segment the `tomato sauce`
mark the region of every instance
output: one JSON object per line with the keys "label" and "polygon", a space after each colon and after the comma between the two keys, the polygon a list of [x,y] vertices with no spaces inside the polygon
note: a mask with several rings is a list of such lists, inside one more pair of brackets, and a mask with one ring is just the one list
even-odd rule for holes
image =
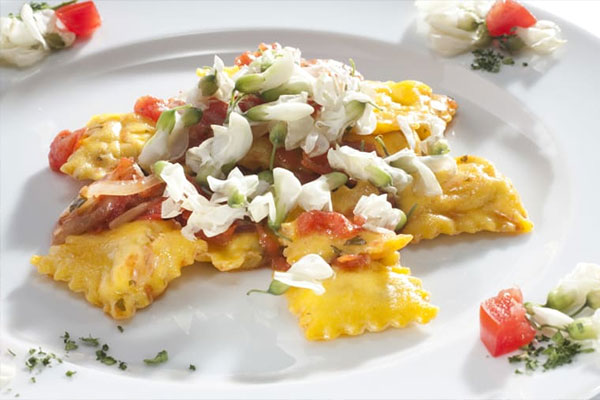
{"label": "tomato sauce", "polygon": [[306,236],[313,233],[325,234],[333,238],[348,238],[356,235],[362,228],[354,224],[343,215],[339,213],[313,210],[301,214],[296,221],[296,232],[298,236]]}

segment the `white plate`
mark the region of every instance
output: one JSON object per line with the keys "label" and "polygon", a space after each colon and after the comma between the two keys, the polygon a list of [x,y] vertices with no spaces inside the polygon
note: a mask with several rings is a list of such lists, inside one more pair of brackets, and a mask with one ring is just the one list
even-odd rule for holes
{"label": "white plate", "polygon": [[[599,181],[594,162],[600,144],[598,100],[600,83],[592,66],[600,64],[598,40],[561,21],[569,44],[544,74],[517,65],[496,75],[469,71],[467,57],[444,61],[428,52],[410,24],[412,16],[403,14],[406,30],[400,40],[381,41],[325,32],[286,30],[258,30],[184,34],[76,55],[55,56],[33,72],[17,74],[2,94],[0,123],[1,229],[1,308],[2,362],[15,364],[17,374],[4,396],[76,398],[269,397],[525,397],[590,397],[600,391],[595,355],[582,356],[574,365],[531,376],[516,376],[505,358],[491,359],[478,339],[478,306],[481,300],[514,283],[521,286],[527,298],[542,302],[548,289],[579,261],[600,261],[597,239]],[[223,274],[207,266],[189,267],[154,304],[123,325],[125,333],[117,332],[117,323],[60,284],[37,274],[27,261],[32,254],[47,251],[51,229],[59,213],[76,193],[78,185],[48,170],[46,159],[49,142],[60,129],[81,127],[93,113],[130,111],[137,97],[144,94],[166,97],[195,83],[195,66],[209,65],[215,52],[230,63],[235,55],[263,41],[276,41],[301,48],[306,57],[353,58],[365,77],[387,80],[418,79],[430,84],[435,92],[453,95],[460,107],[453,128],[457,134],[450,138],[455,154],[469,153],[487,157],[515,183],[536,227],[532,234],[514,237],[489,234],[438,239],[403,250],[403,261],[432,293],[432,302],[441,307],[438,318],[428,325],[318,343],[306,342],[283,298],[244,295],[249,288],[264,287],[270,279],[268,270]],[[34,345],[63,354],[60,336],[66,329],[74,336],[98,335],[111,346],[111,353],[130,364],[126,372],[100,364],[86,348],[72,353],[65,364],[42,373],[32,385],[23,365],[26,350]],[[170,361],[159,368],[145,367],[141,360],[168,349]],[[4,352],[7,347],[19,354],[14,360]],[[78,371],[71,379],[63,375],[67,369]],[[187,368],[191,362],[198,370],[192,373]]]}

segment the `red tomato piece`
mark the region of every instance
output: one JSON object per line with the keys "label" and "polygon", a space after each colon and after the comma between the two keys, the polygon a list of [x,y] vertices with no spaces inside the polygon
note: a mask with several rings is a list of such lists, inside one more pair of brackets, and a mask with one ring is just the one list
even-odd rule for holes
{"label": "red tomato piece", "polygon": [[246,51],[239,56],[235,58],[235,65],[239,66],[243,66],[248,65],[255,59],[254,55],[249,51]]}
{"label": "red tomato piece", "polygon": [[158,199],[152,200],[146,211],[137,218],[139,220],[161,220],[162,218],[161,216],[162,204],[165,199],[163,197],[159,197]]}
{"label": "red tomato piece", "polygon": [[537,22],[536,18],[522,5],[513,0],[498,0],[491,8],[486,17],[486,23],[488,31],[491,36],[512,35],[515,33],[513,28],[518,27],[527,28],[533,25]]}
{"label": "red tomato piece", "polygon": [[92,1],[86,1],[78,3],[71,4],[58,8],[55,12],[57,17],[65,26],[68,30],[74,33],[78,36],[90,36],[101,24],[101,19],[96,7]]}
{"label": "red tomato piece", "polygon": [[305,236],[312,233],[316,233],[325,234],[331,237],[340,238],[353,237],[356,233],[362,229],[348,220],[344,215],[336,212],[330,212],[313,210],[313,211],[304,212],[298,217],[297,221],[296,233],[300,236]]}
{"label": "red tomato piece", "polygon": [[357,269],[363,267],[367,266],[371,261],[370,255],[366,254],[347,254],[336,258],[333,262],[333,264],[341,268],[349,270]]}
{"label": "red tomato piece", "polygon": [[236,230],[237,223],[233,223],[226,231],[218,235],[211,237],[206,237],[202,231],[198,235],[200,237],[211,245],[222,246],[226,245],[232,238]]}
{"label": "red tomato piece", "polygon": [[301,165],[307,169],[321,175],[327,174],[334,171],[331,167],[328,162],[327,153],[325,153],[319,156],[313,157],[309,157],[304,151],[302,155]]}
{"label": "red tomato piece", "polygon": [[218,125],[222,125],[224,122],[227,115],[228,104],[215,98],[210,98],[208,103],[208,107],[204,110],[201,122],[203,124],[209,125],[213,124]]}
{"label": "red tomato piece", "polygon": [[66,130],[59,132],[53,140],[50,146],[50,150],[48,155],[49,165],[52,170],[59,172],[62,165],[66,163],[68,159],[78,146],[80,139],[87,129],[83,128],[73,132]]}
{"label": "red tomato piece", "polygon": [[253,107],[264,103],[264,102],[260,97],[256,95],[251,94],[244,96],[244,97],[238,104],[239,107],[242,112],[246,112],[248,110]]}
{"label": "red tomato piece", "polygon": [[278,240],[276,236],[271,232],[266,229],[260,224],[256,224],[256,229],[258,236],[260,245],[268,256],[272,257],[280,255],[280,245]]}
{"label": "red tomato piece", "polygon": [[534,339],[536,332],[526,317],[526,310],[523,304],[523,298],[521,290],[517,288],[510,288],[499,292],[497,296],[489,299],[480,304],[480,338],[492,356],[496,357],[516,350],[523,346],[528,344]]}
{"label": "red tomato piece", "polygon": [[162,112],[167,109],[165,102],[163,100],[147,95],[148,96],[143,96],[138,99],[137,100],[134,106],[134,112],[139,115],[149,119],[155,122],[158,120]]}

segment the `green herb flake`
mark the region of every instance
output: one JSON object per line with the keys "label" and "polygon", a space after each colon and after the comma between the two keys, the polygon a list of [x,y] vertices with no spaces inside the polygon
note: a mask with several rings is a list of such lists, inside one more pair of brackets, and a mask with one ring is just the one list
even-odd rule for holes
{"label": "green herb flake", "polygon": [[146,359],[142,360],[148,365],[156,365],[161,364],[167,361],[168,359],[168,354],[166,350],[161,350],[154,358],[150,359]]}
{"label": "green herb flake", "polygon": [[65,374],[67,377],[71,377],[78,372],[69,370],[68,371],[67,370]]}
{"label": "green herb flake", "polygon": [[122,370],[126,370],[128,366],[127,367],[127,363],[123,361],[119,361],[118,368]]}
{"label": "green herb flake", "polygon": [[90,336],[89,334],[87,338],[83,337],[80,337],[79,340],[86,345],[95,347],[99,346],[99,343],[98,338],[94,338]]}
{"label": "green herb flake", "polygon": [[16,356],[16,352],[15,354],[11,349],[7,349],[8,354],[9,354],[14,357]]}
{"label": "green herb flake", "polygon": [[523,62],[522,65],[523,67],[527,67],[528,65],[528,63],[527,62]]}
{"label": "green herb flake", "polygon": [[30,380],[31,383],[36,383],[36,378],[35,377],[31,377]]}
{"label": "green herb flake", "polygon": [[64,347],[65,351],[69,352],[69,351],[78,349],[78,346],[75,341],[70,338],[70,334],[69,333],[65,331],[64,335],[60,337],[64,340],[63,341],[65,346]]}
{"label": "green herb flake", "polygon": [[344,244],[346,246],[360,245],[364,245],[367,243],[365,239],[360,236],[356,236],[352,238],[347,240]]}
{"label": "green herb flake", "polygon": [[194,371],[196,371],[196,366],[192,364],[189,365],[189,370]]}
{"label": "green herb flake", "polygon": [[[526,371],[537,371],[541,365],[543,372],[560,366],[572,363],[577,354],[584,353],[593,352],[594,348],[583,348],[581,344],[572,341],[566,338],[559,332],[550,337],[543,335],[539,335],[528,345],[521,348],[523,352],[508,358],[509,363],[524,363]],[[518,368],[515,373],[523,373]]]}
{"label": "green herb flake", "polygon": [[119,332],[123,333],[124,332],[124,328],[122,326],[118,325],[117,328],[119,331]]}

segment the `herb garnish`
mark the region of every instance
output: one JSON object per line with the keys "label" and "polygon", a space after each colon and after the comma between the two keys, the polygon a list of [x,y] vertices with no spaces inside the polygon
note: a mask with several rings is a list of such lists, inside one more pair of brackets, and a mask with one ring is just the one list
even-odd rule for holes
{"label": "herb garnish", "polygon": [[110,357],[107,353],[110,347],[106,344],[103,344],[101,350],[97,350],[95,354],[97,358],[95,359],[106,365],[113,365],[118,362],[117,361],[116,359],[111,356]]}
{"label": "herb garnish", "polygon": [[67,377],[71,377],[78,372],[69,370],[68,371],[67,370],[65,374]]}
{"label": "herb garnish", "polygon": [[83,337],[80,337],[79,340],[85,344],[89,346],[97,347],[99,344],[98,338],[92,338],[90,333],[87,338]]}
{"label": "herb garnish", "polygon": [[501,63],[505,56],[501,53],[493,49],[478,49],[471,52],[475,57],[470,67],[474,70],[483,70],[489,72],[496,73],[500,71]]}
{"label": "herb garnish", "polygon": [[367,243],[365,239],[358,235],[348,240],[344,243],[345,246],[358,245],[363,245]]}
{"label": "herb garnish", "polygon": [[123,327],[119,325],[118,324],[117,328],[122,334],[124,331]]}
{"label": "herb garnish", "polygon": [[148,365],[157,365],[166,362],[168,359],[168,354],[166,350],[161,350],[154,358],[150,359],[146,359],[142,360]]}
{"label": "herb garnish", "polygon": [[119,361],[118,368],[122,370],[126,370],[127,368],[127,363],[123,361]]}
{"label": "herb garnish", "polygon": [[30,380],[31,383],[36,383],[36,378],[35,377],[31,377]]}
{"label": "herb garnish", "polygon": [[77,350],[78,346],[75,341],[70,338],[70,334],[69,333],[65,331],[64,335],[60,337],[63,339],[64,345],[65,343],[64,350],[68,352],[72,350]]}
{"label": "herb garnish", "polygon": [[194,371],[196,371],[196,366],[192,364],[189,365],[189,370]]}
{"label": "herb garnish", "polygon": [[[556,368],[563,365],[572,363],[577,354],[593,352],[594,348],[584,348],[581,344],[565,338],[561,332],[556,332],[551,338],[544,335],[539,335],[528,345],[522,348],[523,352],[514,356],[508,357],[509,363],[524,363],[526,371],[535,371],[541,366],[544,371]],[[523,374],[522,370],[517,369],[514,373]],[[548,343],[546,346],[542,343]]]}

